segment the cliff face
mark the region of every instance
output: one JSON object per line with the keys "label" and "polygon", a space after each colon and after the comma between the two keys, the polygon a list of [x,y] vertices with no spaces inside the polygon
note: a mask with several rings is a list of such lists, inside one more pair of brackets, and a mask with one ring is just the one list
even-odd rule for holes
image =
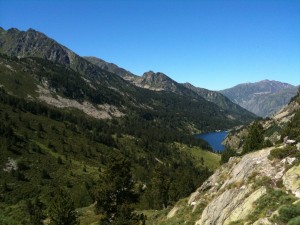
{"label": "cliff face", "polygon": [[[181,224],[181,223],[173,223],[181,217],[182,224],[209,225],[247,224],[274,224],[274,221],[278,221],[278,210],[285,204],[294,204],[300,197],[300,170],[299,153],[291,157],[285,157],[280,160],[269,155],[274,151],[275,147],[271,147],[239,157],[232,157],[229,162],[223,165],[199,188],[187,199],[178,203],[174,207],[165,218],[161,217],[159,219],[158,224]],[[284,145],[275,148],[284,151]],[[271,198],[273,202],[264,202]]]}

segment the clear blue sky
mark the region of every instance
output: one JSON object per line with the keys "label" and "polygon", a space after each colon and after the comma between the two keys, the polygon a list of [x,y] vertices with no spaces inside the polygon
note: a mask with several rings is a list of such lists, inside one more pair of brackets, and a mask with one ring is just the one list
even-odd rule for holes
{"label": "clear blue sky", "polygon": [[163,72],[178,82],[189,82],[196,86],[216,90],[228,88],[240,83],[259,81],[265,79],[276,80],[296,85],[300,85],[300,0],[196,0],[72,0],[0,0],[0,25],[5,29],[15,27],[21,30],[33,28],[44,33],[82,56],[95,56],[116,64],[138,75],[150,70],[157,72]]}

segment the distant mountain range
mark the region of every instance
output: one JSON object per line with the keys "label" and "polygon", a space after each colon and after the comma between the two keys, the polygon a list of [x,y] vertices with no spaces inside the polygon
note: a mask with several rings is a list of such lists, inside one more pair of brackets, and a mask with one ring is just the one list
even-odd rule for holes
{"label": "distant mountain range", "polygon": [[146,72],[141,76],[137,76],[129,71],[114,64],[95,57],[81,57],[72,51],[56,42],[56,41],[37,31],[30,29],[25,32],[14,29],[5,30],[0,27],[0,52],[11,56],[22,57],[37,57],[45,59],[67,66],[83,75],[87,75],[89,78],[96,79],[103,90],[110,86],[110,91],[115,90],[123,90],[129,87],[124,80],[128,81],[135,86],[154,91],[165,91],[196,98],[200,97],[219,106],[222,110],[233,118],[241,118],[240,115],[247,115],[245,109],[259,116],[263,117],[270,116],[289,102],[290,98],[294,96],[297,92],[297,87],[292,85],[275,81],[266,80],[254,83],[250,83],[240,84],[234,87],[218,92],[196,87],[188,83],[182,84],[178,83],[163,73],[156,73],[152,71]]}
{"label": "distant mountain range", "polygon": [[289,84],[276,81],[266,80],[261,81],[253,83],[246,83],[237,85],[231,88],[220,91],[220,93],[228,97],[231,101],[238,104],[244,108],[254,113],[259,116],[264,117],[270,116],[276,112],[288,103],[292,97],[296,95],[298,87]]}
{"label": "distant mountain range", "polygon": [[[93,106],[87,114],[92,115],[108,114],[110,118],[119,115],[125,115],[133,112],[137,112],[141,115],[148,115],[147,118],[155,119],[160,113],[166,113],[166,116],[178,118],[182,126],[193,130],[204,131],[218,129],[226,129],[234,125],[253,120],[256,116],[251,113],[226,99],[221,94],[215,93],[218,98],[208,98],[210,91],[205,94],[193,88],[176,82],[162,73],[147,72],[141,77],[135,75],[130,72],[115,65],[93,57],[82,57],[43,34],[32,29],[25,31],[20,31],[14,28],[7,30],[0,28],[0,53],[13,57],[22,58],[35,57],[50,61],[62,66],[65,73],[70,73],[67,79],[64,74],[59,75],[56,71],[55,66],[49,69],[51,76],[44,76],[40,83],[35,87],[36,91],[41,93],[41,88],[43,89],[42,93],[49,92],[47,96],[40,94],[38,99],[57,106],[73,107],[86,110],[86,107],[82,106],[85,101]],[[38,70],[42,70],[42,66],[45,62],[34,59],[32,62],[26,61],[23,65],[32,63]],[[6,60],[6,64],[15,70],[17,63],[13,58],[12,60]],[[60,98],[72,98],[76,103],[70,105],[68,101],[64,99],[57,102]],[[227,102],[228,105],[218,102],[221,97],[223,102]],[[33,78],[32,83],[37,83]],[[49,97],[54,95],[54,99]]]}
{"label": "distant mountain range", "polygon": [[136,86],[157,91],[169,91],[181,94],[187,94],[186,88],[209,101],[216,104],[225,110],[233,110],[240,111],[240,108],[235,105],[234,103],[261,117],[270,116],[288,103],[292,97],[296,95],[297,91],[297,86],[295,86],[277,81],[264,80],[259,82],[240,84],[234,87],[218,92],[196,87],[188,83],[181,84],[176,82],[166,75],[162,73],[155,73],[151,71],[145,73],[141,76],[134,75],[130,72],[111,63],[105,62],[104,60],[93,57],[85,57],[88,61],[120,76],[129,81]]}
{"label": "distant mountain range", "polygon": [[189,83],[183,83],[185,84],[178,83],[166,75],[160,72],[156,73],[152,71],[147,72],[140,76],[135,75],[130,72],[111,63],[105,62],[104,60],[93,57],[83,57],[92,63],[96,65],[101,66],[101,68],[107,68],[110,72],[114,72],[118,75],[129,81],[136,86],[151,90],[158,91],[166,91],[175,93],[186,96],[199,96],[210,102],[211,102],[217,105],[227,112],[234,112],[234,114],[247,115],[247,112],[241,107],[237,104],[235,104],[230,100],[222,94],[218,92],[196,87]]}

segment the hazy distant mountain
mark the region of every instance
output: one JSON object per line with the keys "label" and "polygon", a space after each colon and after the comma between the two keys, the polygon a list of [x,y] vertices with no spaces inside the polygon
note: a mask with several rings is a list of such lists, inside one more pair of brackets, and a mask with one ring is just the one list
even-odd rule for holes
{"label": "hazy distant mountain", "polygon": [[259,82],[253,83],[248,83],[240,84],[231,88],[220,91],[223,94],[229,98],[233,102],[238,104],[244,108],[254,113],[259,116],[265,117],[271,115],[287,104],[293,96],[295,96],[297,92],[297,87],[289,84],[276,81],[264,80]]}
{"label": "hazy distant mountain", "polygon": [[214,103],[219,106],[223,109],[227,111],[233,111],[240,114],[246,114],[250,111],[246,110],[237,104],[232,102],[231,100],[222,94],[216,91],[213,91],[203,88],[196,87],[192,85],[189,83],[185,83],[182,85],[188,88],[202,97],[207,100]]}

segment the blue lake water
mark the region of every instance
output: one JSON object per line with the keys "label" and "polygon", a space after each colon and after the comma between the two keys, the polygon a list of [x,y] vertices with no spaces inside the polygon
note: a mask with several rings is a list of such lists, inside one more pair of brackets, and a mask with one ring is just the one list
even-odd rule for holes
{"label": "blue lake water", "polygon": [[227,135],[228,132],[226,131],[223,131],[219,132],[215,132],[200,134],[196,134],[195,136],[196,138],[200,138],[208,142],[214,151],[224,151],[225,147],[222,144],[223,141]]}

